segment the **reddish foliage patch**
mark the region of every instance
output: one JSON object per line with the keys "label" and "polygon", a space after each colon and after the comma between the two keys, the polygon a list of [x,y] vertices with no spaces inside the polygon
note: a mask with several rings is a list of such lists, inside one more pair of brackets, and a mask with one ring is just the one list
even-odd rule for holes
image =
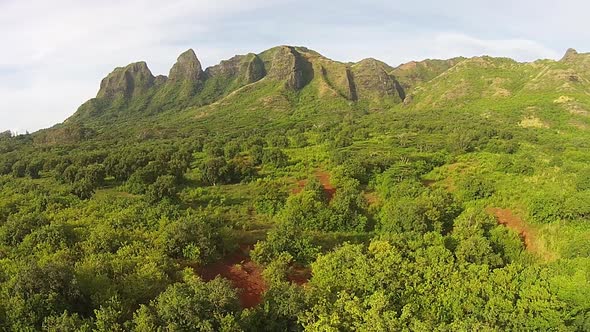
{"label": "reddish foliage patch", "polygon": [[537,251],[535,241],[536,234],[534,230],[530,227],[519,217],[514,215],[510,209],[490,208],[487,210],[492,213],[497,219],[499,224],[501,224],[517,232],[524,244],[527,249],[533,251]]}
{"label": "reddish foliage patch", "polygon": [[267,287],[261,274],[262,270],[258,265],[251,261],[247,254],[250,249],[248,246],[243,246],[238,250],[222,260],[199,269],[199,273],[206,282],[215,279],[218,275],[231,281],[234,286],[239,290],[239,296],[241,304],[243,308],[250,308],[254,307],[260,303],[262,299],[262,294],[266,291]]}

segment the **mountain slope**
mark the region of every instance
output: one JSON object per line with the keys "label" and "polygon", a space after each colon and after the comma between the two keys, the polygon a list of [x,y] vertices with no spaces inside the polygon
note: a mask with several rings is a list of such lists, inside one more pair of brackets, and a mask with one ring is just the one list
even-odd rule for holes
{"label": "mountain slope", "polygon": [[340,99],[344,101],[359,102],[376,107],[400,103],[406,94],[398,81],[390,73],[393,69],[385,64],[376,60],[368,59],[355,64],[345,64],[328,59],[316,52],[303,47],[279,46],[260,53],[236,56],[219,64],[203,70],[197,57],[193,50],[189,50],[179,56],[177,63],[173,66],[168,77],[164,76],[154,77],[144,62],[129,65],[123,68],[117,68],[102,81],[101,87],[96,97],[85,103],[69,121],[74,121],[112,116],[119,117],[123,112],[149,115],[175,109],[207,105],[220,100],[244,86],[264,80],[261,85],[273,85],[277,94],[299,93],[309,85],[314,86],[304,92],[312,98]]}

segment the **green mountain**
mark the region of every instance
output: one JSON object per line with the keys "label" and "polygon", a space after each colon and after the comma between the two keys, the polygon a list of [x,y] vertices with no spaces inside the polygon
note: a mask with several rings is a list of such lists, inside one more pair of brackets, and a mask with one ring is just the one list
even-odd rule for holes
{"label": "green mountain", "polygon": [[[179,56],[177,63],[173,66],[168,77],[162,76],[154,77],[144,62],[134,63],[122,68],[117,68],[102,81],[97,96],[81,106],[69,122],[82,122],[100,118],[118,117],[123,113],[140,113],[144,116],[172,110],[181,110],[192,107],[201,107],[218,102],[225,102],[247,91],[267,89],[266,97],[299,93],[313,99],[345,103],[352,102],[375,106],[400,104],[406,95],[404,89],[393,74],[393,68],[384,63],[374,59],[366,59],[356,63],[341,63],[327,58],[314,51],[302,47],[280,46],[258,54],[239,55],[204,70],[193,50],[189,50]],[[407,89],[422,79],[413,77],[406,80]],[[419,75],[430,76],[426,73]]]}
{"label": "green mountain", "polygon": [[530,63],[519,63],[510,59],[485,57],[428,60],[403,64],[395,68],[374,59],[367,59],[354,63],[343,63],[331,60],[314,51],[301,47],[279,46],[257,54],[239,55],[204,70],[194,52],[190,50],[180,55],[176,64],[171,68],[169,76],[154,77],[144,62],[135,63],[115,70],[103,79],[97,96],[82,105],[66,123],[71,125],[132,122],[174,111],[184,124],[189,113],[195,115],[220,116],[226,106],[239,107],[244,112],[302,112],[314,109],[324,112],[351,111],[377,112],[403,108],[412,109],[463,108],[500,108],[515,111],[521,107],[530,108],[536,105],[561,109],[578,114],[586,114],[583,104],[587,103],[589,57],[570,49],[561,61],[541,60]]}
{"label": "green mountain", "polygon": [[481,57],[415,61],[394,67],[372,58],[353,63],[336,62],[306,47],[280,46],[255,54],[238,55],[205,69],[192,49],[181,54],[167,76],[154,76],[144,61],[117,68],[101,81],[98,93],[61,124],[27,135],[0,134],[0,330],[15,331],[431,331],[546,331],[581,331],[590,330],[590,54],[568,50],[562,59],[522,63],[506,58]]}

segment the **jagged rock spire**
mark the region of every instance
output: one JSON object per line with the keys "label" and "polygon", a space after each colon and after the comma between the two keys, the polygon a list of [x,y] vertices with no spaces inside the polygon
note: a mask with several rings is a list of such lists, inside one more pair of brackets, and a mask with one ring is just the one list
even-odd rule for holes
{"label": "jagged rock spire", "polygon": [[575,49],[572,48],[569,48],[564,55],[560,61],[567,61],[572,59],[579,54],[578,53]]}
{"label": "jagged rock spire", "polygon": [[100,89],[98,93],[97,97],[113,98],[118,96],[131,97],[139,95],[143,93],[153,86],[155,78],[144,61],[130,64],[125,67],[121,67],[117,68],[101,81]]}
{"label": "jagged rock spire", "polygon": [[174,82],[185,81],[189,81],[194,82],[202,80],[204,72],[203,72],[201,64],[198,59],[193,49],[189,49],[183,53],[178,57],[177,62],[173,66],[170,71],[169,76],[169,81]]}

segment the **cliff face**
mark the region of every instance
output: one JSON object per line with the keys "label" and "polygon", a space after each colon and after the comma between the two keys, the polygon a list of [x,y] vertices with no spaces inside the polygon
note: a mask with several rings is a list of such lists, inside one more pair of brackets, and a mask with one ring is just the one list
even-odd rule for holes
{"label": "cliff face", "polygon": [[563,62],[571,61],[575,59],[578,55],[579,53],[574,49],[573,48],[569,48],[561,59],[560,61]]}
{"label": "cliff face", "polygon": [[197,83],[204,80],[205,76],[201,64],[196,55],[193,49],[189,49],[181,54],[178,58],[176,62],[171,69],[168,78],[168,82],[172,83],[179,82],[186,82]]}
{"label": "cliff face", "polygon": [[238,55],[223,61],[219,64],[206,69],[206,73],[207,77],[227,80],[232,81],[238,86],[242,86],[248,84],[253,83],[263,78],[266,74],[263,61],[255,54],[251,53],[246,55]]}
{"label": "cliff face", "polygon": [[124,67],[115,69],[115,70],[102,80],[97,98],[113,99],[117,97],[131,98],[139,96],[146,93],[155,83],[155,79],[145,62],[136,62]]}
{"label": "cliff face", "polygon": [[402,102],[405,97],[405,93],[393,75],[388,74],[394,69],[382,62],[374,59],[365,59],[351,66],[351,74],[356,90],[356,94],[359,99],[380,99],[384,98],[392,100],[396,102]]}
{"label": "cliff face", "polygon": [[421,61],[412,61],[401,65],[395,68],[390,72],[396,79],[408,95],[414,88],[431,80],[448,70],[457,64],[465,60],[466,58],[458,57],[445,60],[435,60],[429,59]]}
{"label": "cliff face", "polygon": [[89,115],[102,114],[106,111],[116,112],[129,109],[151,113],[211,103],[244,86],[256,83],[264,79],[286,90],[297,92],[314,82],[314,87],[319,97],[330,97],[343,98],[349,101],[386,99],[395,102],[401,102],[405,96],[403,89],[394,76],[388,73],[392,68],[381,62],[373,59],[364,60],[356,64],[346,64],[331,60],[314,51],[301,47],[279,46],[257,54],[251,53],[232,57],[204,70],[195,52],[191,48],[180,55],[167,76],[161,75],[154,77],[144,62],[134,63],[122,68],[117,68],[102,81],[100,90],[96,98],[84,104],[80,109]]}
{"label": "cliff face", "polygon": [[265,66],[268,67],[268,77],[272,79],[284,81],[285,87],[292,90],[299,90],[306,86],[314,78],[314,71],[312,65],[303,54],[294,47],[288,46],[281,46],[262,53],[266,59]]}

